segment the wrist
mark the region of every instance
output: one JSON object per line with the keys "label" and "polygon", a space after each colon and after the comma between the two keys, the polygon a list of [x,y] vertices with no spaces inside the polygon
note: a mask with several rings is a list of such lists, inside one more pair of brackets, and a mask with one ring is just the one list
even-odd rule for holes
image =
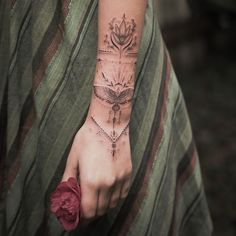
{"label": "wrist", "polygon": [[101,58],[97,60],[96,71],[95,77],[93,83],[93,92],[92,96],[89,110],[88,114],[88,118],[94,117],[99,123],[105,127],[119,129],[126,125],[129,122],[131,113],[132,105],[132,100],[134,91],[135,63],[131,61],[134,59],[129,59],[130,61],[119,61],[106,55]]}
{"label": "wrist", "polygon": [[122,105],[116,104],[108,104],[107,102],[103,101],[98,98],[93,94],[92,96],[90,105],[87,117],[87,120],[91,120],[92,117],[98,121],[103,127],[109,128],[113,128],[115,124],[116,129],[122,129],[123,127],[129,123],[132,107],[132,106],[131,102],[128,103],[121,106]]}

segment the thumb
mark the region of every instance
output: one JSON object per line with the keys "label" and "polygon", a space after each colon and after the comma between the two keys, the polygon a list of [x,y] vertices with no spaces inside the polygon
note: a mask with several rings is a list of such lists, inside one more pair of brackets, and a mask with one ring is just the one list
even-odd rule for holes
{"label": "thumb", "polygon": [[66,181],[71,177],[77,179],[78,171],[78,156],[76,147],[76,143],[74,141],[73,143],[67,159],[66,165],[62,179],[62,181]]}

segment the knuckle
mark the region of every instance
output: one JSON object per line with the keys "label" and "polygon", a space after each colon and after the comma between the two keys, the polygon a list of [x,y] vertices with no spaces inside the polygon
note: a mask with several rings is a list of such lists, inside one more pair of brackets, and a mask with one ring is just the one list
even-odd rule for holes
{"label": "knuckle", "polygon": [[100,182],[102,183],[102,185],[101,183],[102,187],[107,188],[112,187],[116,182],[116,178],[115,177],[111,177],[106,179]]}
{"label": "knuckle", "polygon": [[129,166],[125,166],[127,167],[125,168],[121,171],[120,171],[118,175],[118,179],[121,180],[126,179],[130,177],[132,173],[132,165],[127,165]]}
{"label": "knuckle", "polygon": [[117,175],[117,180],[120,181],[121,181],[125,178],[126,174],[124,170],[120,171]]}
{"label": "knuckle", "polygon": [[127,175],[130,175],[132,172],[132,163],[130,163],[127,167],[126,171]]}
{"label": "knuckle", "polygon": [[115,185],[115,184],[117,180],[118,179],[114,176],[110,176],[111,175],[107,176],[102,176],[98,177],[94,176],[87,176],[86,179],[86,184],[89,188],[96,189],[107,189]]}
{"label": "knuckle", "polygon": [[92,189],[96,189],[98,186],[98,181],[94,176],[90,175],[88,175],[87,177],[86,175],[85,183],[88,187]]}
{"label": "knuckle", "polygon": [[121,181],[126,179],[130,177],[131,176],[131,172],[130,168],[127,168],[127,169],[120,171],[118,175],[117,176],[117,180]]}

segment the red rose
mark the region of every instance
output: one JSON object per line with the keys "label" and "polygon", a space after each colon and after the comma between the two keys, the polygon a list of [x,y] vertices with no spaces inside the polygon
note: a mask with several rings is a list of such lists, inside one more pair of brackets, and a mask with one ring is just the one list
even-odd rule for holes
{"label": "red rose", "polygon": [[69,231],[74,229],[78,226],[80,218],[80,205],[81,195],[80,188],[78,184],[76,179],[71,177],[66,181],[59,184],[56,189],[51,195],[51,206],[50,208],[51,212],[55,214],[59,221],[61,223],[65,230]]}

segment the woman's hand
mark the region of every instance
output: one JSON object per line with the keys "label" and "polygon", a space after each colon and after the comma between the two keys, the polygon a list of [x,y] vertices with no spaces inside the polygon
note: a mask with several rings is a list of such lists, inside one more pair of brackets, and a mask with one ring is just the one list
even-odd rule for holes
{"label": "woman's hand", "polygon": [[82,218],[85,219],[91,219],[104,214],[111,208],[113,208],[118,204],[119,200],[126,197],[129,189],[132,169],[131,155],[129,137],[129,130],[128,126],[122,129],[117,129],[117,135],[121,135],[116,141],[116,147],[112,146],[112,141],[108,138],[107,134],[109,134],[109,126],[103,130],[90,118],[88,118],[85,123],[77,133],[75,137],[68,157],[65,171],[62,180],[64,181],[71,177],[77,177],[79,171],[79,178],[81,189],[81,196]]}
{"label": "woman's hand", "polygon": [[143,25],[146,6],[146,1],[133,0],[127,4],[127,1],[115,1],[104,0],[99,1],[98,32],[98,43],[97,60],[95,76],[93,83],[93,93],[86,121],[76,135],[68,157],[65,171],[62,180],[65,181],[70,177],[77,177],[79,172],[79,178],[81,189],[81,199],[82,217],[85,219],[92,219],[97,216],[100,216],[107,212],[109,208],[114,208],[121,199],[127,196],[130,184],[132,168],[131,155],[129,136],[129,124],[132,106],[132,100],[134,92],[135,78],[135,70]]}
{"label": "woman's hand", "polygon": [[[86,121],[76,135],[68,157],[67,163],[63,179],[64,182],[70,177],[77,177],[78,171],[81,189],[81,198],[82,218],[89,219],[105,214],[110,208],[114,208],[121,199],[126,197],[128,193],[131,177],[132,167],[128,125],[130,120],[135,83],[135,70],[137,62],[137,58],[143,24],[146,1],[133,1],[134,4],[130,4],[127,10],[127,1],[121,1],[114,3],[108,0],[99,1],[98,34],[98,42],[97,61],[93,86],[93,92],[89,109]],[[112,8],[112,12],[106,10]]]}

